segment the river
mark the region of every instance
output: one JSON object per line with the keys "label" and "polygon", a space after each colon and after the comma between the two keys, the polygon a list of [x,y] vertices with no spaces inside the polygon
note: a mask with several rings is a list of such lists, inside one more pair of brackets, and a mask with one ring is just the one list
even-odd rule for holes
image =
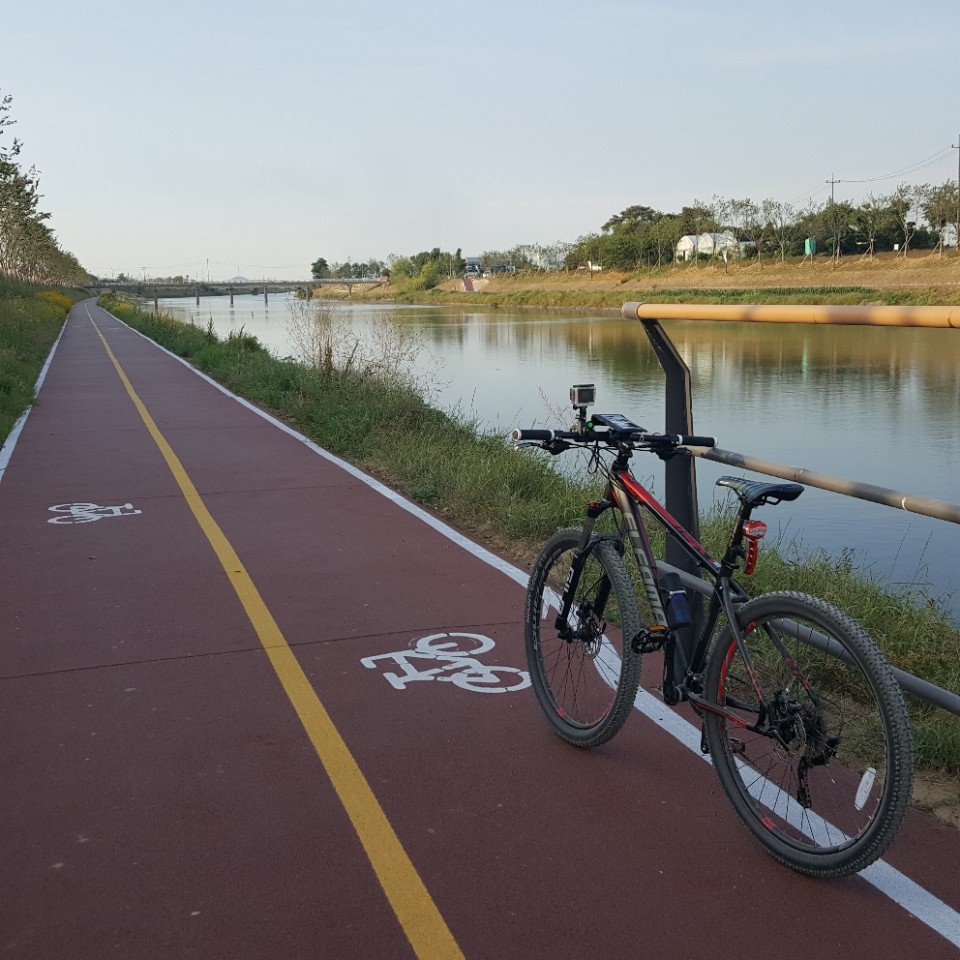
{"label": "river", "polygon": [[[960,471],[960,330],[668,321],[663,325],[691,369],[695,431],[716,436],[722,448],[957,503]],[[505,434],[514,426],[569,426],[569,385],[590,382],[597,384],[597,412],[622,412],[649,430],[664,428],[663,375],[639,323],[614,316],[487,310],[456,305],[423,307],[323,302],[343,330],[368,331],[384,313],[418,335],[421,345],[414,372],[431,385],[431,403]],[[822,547],[835,556],[851,550],[855,562],[886,582],[922,589],[960,621],[960,530],[956,525],[809,488],[799,501],[763,511],[769,526],[797,553]],[[290,334],[291,297],[242,297],[231,306],[227,297],[159,301],[161,310],[205,326],[209,321],[221,337],[243,328],[280,357],[297,353]],[[710,504],[716,477],[737,470],[703,460],[697,462],[701,507]],[[659,461],[635,461],[638,475],[663,491]]]}

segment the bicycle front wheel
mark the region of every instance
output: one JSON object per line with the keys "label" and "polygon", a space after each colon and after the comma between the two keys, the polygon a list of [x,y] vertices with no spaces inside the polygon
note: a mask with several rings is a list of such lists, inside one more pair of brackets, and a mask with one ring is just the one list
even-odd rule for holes
{"label": "bicycle front wheel", "polygon": [[862,870],[882,854],[898,830],[910,798],[913,773],[913,741],[904,698],[885,659],[861,626],[826,601],[792,592],[766,594],[743,605],[737,613],[750,665],[727,626],[714,644],[706,674],[706,698],[727,714],[705,712],[705,731],[710,752],[724,792],[755,837],[780,861],[801,872],[816,876],[842,876]]}
{"label": "bicycle front wheel", "polygon": [[622,727],[635,701],[639,681],[641,656],[633,647],[641,626],[637,603],[625,564],[613,541],[599,541],[593,544],[573,589],[573,601],[565,621],[558,625],[560,599],[569,576],[575,550],[581,541],[581,530],[570,529],[557,532],[542,550],[530,578],[525,613],[525,644],[532,686],[543,711],[555,732],[567,741],[581,747],[592,747],[608,741]]}

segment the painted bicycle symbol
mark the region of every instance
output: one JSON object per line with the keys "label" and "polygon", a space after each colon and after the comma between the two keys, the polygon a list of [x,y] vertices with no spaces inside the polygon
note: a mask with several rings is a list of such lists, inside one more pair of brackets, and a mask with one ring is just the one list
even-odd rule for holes
{"label": "painted bicycle symbol", "polygon": [[411,682],[434,680],[453,683],[459,688],[476,692],[495,693],[519,691],[531,685],[529,675],[524,671],[506,666],[490,666],[481,662],[476,657],[493,649],[496,643],[491,639],[479,634],[453,632],[432,634],[418,639],[411,648],[364,658],[360,662],[364,667],[375,669],[381,661],[388,661],[402,672],[384,671],[383,676],[395,689],[402,690]]}
{"label": "painted bicycle symbol", "polygon": [[51,506],[48,510],[61,515],[48,519],[48,523],[61,524],[70,524],[91,522],[110,517],[128,516],[142,514],[141,510],[134,508],[130,502],[117,506],[102,506],[92,503],[68,503]]}

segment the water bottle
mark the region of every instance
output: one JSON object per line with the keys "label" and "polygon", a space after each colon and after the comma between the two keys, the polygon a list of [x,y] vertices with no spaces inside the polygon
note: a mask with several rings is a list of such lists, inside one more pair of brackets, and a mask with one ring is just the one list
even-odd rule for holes
{"label": "water bottle", "polygon": [[675,573],[663,574],[660,580],[659,588],[668,623],[671,629],[677,629],[690,626],[693,621],[687,597],[679,576]]}

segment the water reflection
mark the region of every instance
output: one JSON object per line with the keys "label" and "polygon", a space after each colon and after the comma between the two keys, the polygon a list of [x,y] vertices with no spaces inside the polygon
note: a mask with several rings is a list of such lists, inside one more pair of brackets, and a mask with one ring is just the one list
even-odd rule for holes
{"label": "water reflection", "polygon": [[[721,447],[952,502],[959,500],[956,479],[960,472],[960,330],[844,327],[668,321],[663,324],[692,371],[695,429],[718,436]],[[567,418],[566,400],[571,383],[596,382],[599,411],[624,412],[649,429],[661,428],[664,421],[663,375],[639,323],[614,316],[579,316],[436,307],[330,304],[339,321],[359,330],[386,309],[398,323],[415,325],[427,347],[418,362],[418,373],[435,384],[433,402],[505,433],[514,425],[557,425],[557,415]],[[766,511],[767,523],[801,539],[805,547],[823,546],[835,553],[851,547],[878,574],[901,583],[928,582],[937,594],[960,586],[960,532],[954,524],[903,514],[884,507],[809,489],[798,502]],[[286,331],[289,312],[283,297],[266,304],[239,299],[232,311],[224,298],[163,302],[203,326],[210,321],[221,335],[242,326],[280,356],[294,352]],[[714,479],[731,469],[701,461],[701,502],[710,501]],[[638,464],[638,472],[660,484],[659,463]],[[960,597],[944,600],[960,615]]]}

